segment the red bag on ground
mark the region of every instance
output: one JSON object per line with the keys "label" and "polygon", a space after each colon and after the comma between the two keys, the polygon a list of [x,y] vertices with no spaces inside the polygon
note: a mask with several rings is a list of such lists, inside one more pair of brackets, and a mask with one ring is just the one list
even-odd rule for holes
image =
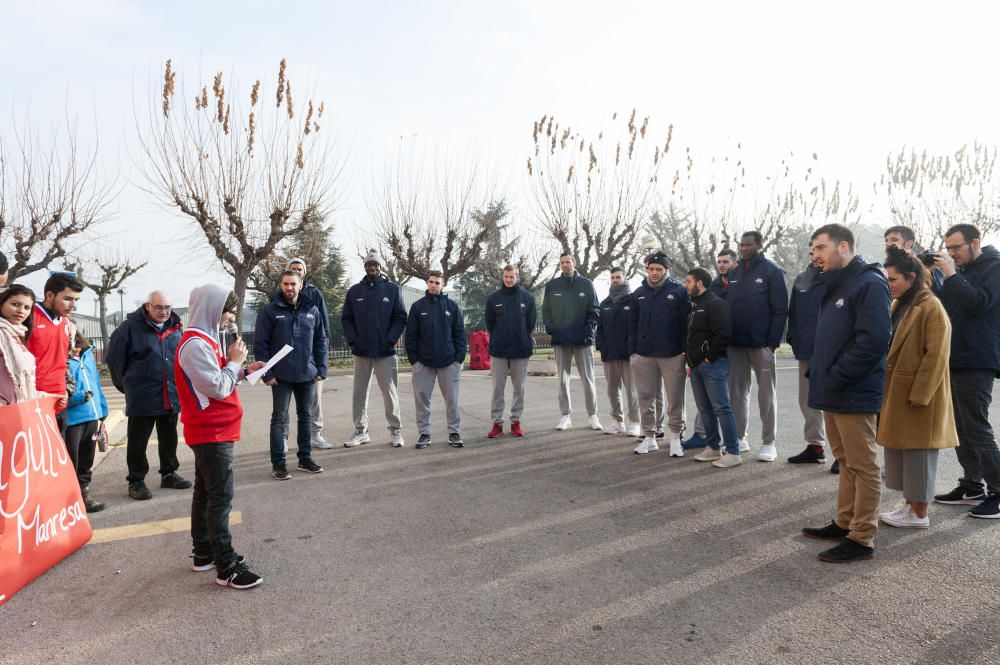
{"label": "red bag on ground", "polygon": [[470,336],[470,368],[474,370],[489,370],[491,366],[489,351],[489,343],[490,339],[488,331],[473,331]]}
{"label": "red bag on ground", "polygon": [[0,605],[4,604],[19,590],[90,540],[92,532],[82,500],[76,474],[55,420],[55,397],[46,397],[9,406],[0,406]]}

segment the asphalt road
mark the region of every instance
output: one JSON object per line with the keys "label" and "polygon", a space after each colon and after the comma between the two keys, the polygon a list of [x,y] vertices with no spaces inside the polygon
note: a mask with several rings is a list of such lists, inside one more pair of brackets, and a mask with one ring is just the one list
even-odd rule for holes
{"label": "asphalt road", "polygon": [[[543,377],[529,379],[524,439],[488,441],[490,380],[485,372],[466,372],[463,381],[463,450],[446,446],[442,403],[435,399],[435,446],[414,450],[413,403],[408,374],[399,383],[408,447],[394,450],[382,425],[381,397],[372,391],[373,442],[359,448],[316,452],[327,472],[313,477],[296,471],[292,482],[272,481],[266,443],[271,400],[265,387],[240,388],[247,414],[237,451],[234,543],[266,581],[257,590],[235,591],[215,586],[212,573],[191,573],[187,533],[138,536],[149,523],[187,517],[191,492],[154,489],[154,500],[136,503],[126,497],[124,447],[115,449],[96,470],[92,492],[109,507],[91,518],[96,531],[137,524],[134,537],[86,546],[0,607],[0,661],[6,665],[50,663],[387,663],[927,663],[996,664],[1000,659],[995,620],[1000,606],[1000,523],[969,519],[959,507],[932,506],[930,531],[879,530],[875,560],[844,566],[819,563],[814,556],[825,544],[798,536],[801,526],[824,524],[833,514],[837,480],[825,466],[793,466],[783,460],[803,447],[793,370],[779,370],[779,461],[723,470],[665,454],[632,455],[633,439],[585,431],[580,384],[574,380],[575,429],[556,433],[556,380]],[[324,386],[328,437],[340,442],[350,434],[350,377],[334,377]],[[938,489],[951,489],[960,469],[951,450],[943,454]],[[193,457],[183,445],[181,474],[193,478]],[[750,439],[756,453],[760,425],[753,424]],[[883,505],[895,506],[900,496],[888,492]],[[601,414],[608,414],[601,380]],[[688,397],[689,424],[695,411]]]}

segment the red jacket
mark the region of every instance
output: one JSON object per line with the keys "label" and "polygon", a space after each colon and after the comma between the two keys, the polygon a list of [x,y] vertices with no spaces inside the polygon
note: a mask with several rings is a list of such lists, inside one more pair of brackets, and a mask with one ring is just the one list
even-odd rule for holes
{"label": "red jacket", "polygon": [[67,386],[66,379],[69,351],[71,347],[67,317],[52,318],[40,304],[36,303],[34,311],[34,324],[26,345],[29,351],[36,357],[36,386],[37,390],[59,396],[66,393]]}
{"label": "red jacket", "polygon": [[211,348],[219,363],[219,372],[228,365],[217,340],[196,329],[188,329],[183,334],[175,356],[174,368],[176,388],[181,407],[180,419],[182,423],[185,442],[189,445],[235,441],[240,439],[243,410],[234,384],[232,390],[226,397],[219,399],[206,395],[196,389],[181,363],[181,357],[188,344],[206,344]]}

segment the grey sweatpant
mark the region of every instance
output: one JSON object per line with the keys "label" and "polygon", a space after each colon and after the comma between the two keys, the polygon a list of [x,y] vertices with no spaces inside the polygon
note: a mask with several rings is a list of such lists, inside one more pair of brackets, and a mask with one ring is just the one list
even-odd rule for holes
{"label": "grey sweatpant", "polygon": [[762,427],[762,444],[767,445],[774,445],[777,424],[776,405],[776,382],[774,353],[768,348],[730,347],[727,351],[730,365],[729,387],[733,410],[736,422],[738,438],[746,440],[748,431],[750,392],[752,383],[751,370],[756,377],[758,386],[758,402]]}
{"label": "grey sweatpant", "polygon": [[596,386],[594,376],[593,346],[577,346],[555,345],[554,349],[557,372],[559,380],[559,404],[561,416],[569,416],[572,412],[570,394],[570,375],[572,363],[575,360],[583,388],[588,416],[593,416],[597,414],[596,394]]}
{"label": "grey sweatpant", "polygon": [[671,432],[678,433],[684,431],[686,368],[683,354],[671,357],[653,357],[633,354],[630,359],[632,375],[637,392],[643,430],[647,436],[654,434],[657,428],[655,403],[658,395],[665,385],[667,405],[666,409],[668,424]]}
{"label": "grey sweatpant", "polygon": [[808,367],[808,361],[799,359],[798,398],[800,410],[804,418],[804,440],[809,444],[824,447],[826,442],[826,431],[823,412],[809,407],[808,402],[809,380],[805,375]]}
{"label": "grey sweatpant", "polygon": [[448,433],[461,433],[460,394],[460,384],[462,367],[461,363],[453,363],[445,367],[439,368],[428,367],[422,363],[417,363],[412,368],[412,384],[416,409],[417,426],[419,434],[431,434],[431,413],[430,404],[435,382],[439,384],[440,390],[446,405]]}
{"label": "grey sweatpant", "polygon": [[611,360],[602,362],[607,385],[607,392],[611,407],[611,416],[618,423],[623,423],[624,413],[622,396],[623,390],[628,403],[628,414],[630,422],[639,423],[639,408],[629,360]]}
{"label": "grey sweatpant", "polygon": [[524,390],[527,374],[529,358],[522,358],[510,359],[491,356],[491,369],[493,380],[493,391],[491,411],[491,415],[493,423],[502,423],[505,406],[505,398],[504,394],[508,375],[510,376],[512,387],[512,406],[510,412],[510,418],[512,422],[519,422],[524,408]]}
{"label": "grey sweatpant", "polygon": [[314,392],[312,410],[312,435],[315,437],[320,435],[324,425],[322,407],[322,396],[323,388],[325,381],[316,383]]}
{"label": "grey sweatpant", "polygon": [[398,378],[398,368],[397,357],[395,355],[384,357],[375,357],[353,356],[353,419],[357,431],[368,431],[368,417],[367,412],[370,382],[373,372],[383,396],[385,415],[389,430],[399,430],[401,426],[397,386]]}

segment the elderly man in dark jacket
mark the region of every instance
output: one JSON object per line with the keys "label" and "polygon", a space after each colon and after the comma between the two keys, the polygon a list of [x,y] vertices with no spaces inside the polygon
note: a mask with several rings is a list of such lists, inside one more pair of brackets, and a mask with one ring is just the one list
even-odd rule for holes
{"label": "elderly man in dark jacket", "polygon": [[[638,402],[632,377],[628,347],[628,331],[631,313],[632,294],[622,268],[613,268],[610,273],[611,284],[609,295],[600,305],[601,311],[596,337],[596,348],[600,352],[606,380],[612,420],[604,429],[605,434],[625,434],[635,437],[641,436]],[[623,392],[627,400],[630,425],[624,425]]]}
{"label": "elderly man in dark jacket", "polygon": [[302,281],[299,272],[288,270],[282,274],[279,285],[280,295],[274,297],[257,315],[254,346],[254,360],[267,362],[287,345],[293,349],[263,376],[266,384],[272,387],[272,412],[270,424],[270,451],[273,477],[278,480],[290,479],[285,460],[284,441],[288,426],[288,411],[292,395],[295,397],[297,417],[297,453],[299,470],[317,474],[324,470],[311,458],[313,398],[317,383],[327,376],[328,341],[319,308],[311,301],[304,300],[301,296]]}
{"label": "elderly man in dark jacket", "polygon": [[518,283],[519,272],[516,266],[509,264],[503,268],[501,288],[487,298],[484,318],[487,331],[490,337],[489,348],[493,381],[493,393],[491,411],[493,426],[488,434],[488,438],[497,438],[503,435],[504,398],[507,376],[511,378],[512,387],[511,426],[511,434],[516,437],[525,436],[520,421],[524,407],[524,393],[529,359],[533,353],[534,346],[532,335],[536,322],[536,307],[534,297]]}
{"label": "elderly man in dark jacket", "polygon": [[151,499],[152,494],[144,482],[149,469],[146,451],[154,426],[157,434],[161,488],[186,489],[193,485],[178,474],[179,462],[176,455],[178,440],[177,425],[180,407],[175,384],[174,356],[182,334],[181,319],[173,312],[170,296],[155,290],[140,308],[130,314],[111,336],[105,358],[115,388],[126,395],[127,453],[129,496],[137,500]]}
{"label": "elderly man in dark jacket", "polygon": [[426,295],[412,304],[408,315],[405,334],[406,351],[412,368],[412,380],[419,438],[416,448],[423,449],[431,444],[431,420],[430,403],[435,381],[438,385],[445,400],[450,446],[464,447],[461,436],[460,391],[461,374],[467,350],[467,343],[461,309],[443,293],[443,275],[439,270],[428,273]]}
{"label": "elderly man in dark jacket", "polygon": [[802,529],[805,536],[840,541],[838,545],[819,554],[821,561],[840,563],[872,558],[881,490],[880,470],[877,462],[875,438],[878,413],[881,409],[887,356],[891,338],[890,293],[886,276],[880,264],[870,264],[854,254],[854,235],[846,226],[829,224],[818,228],[812,236],[813,252],[823,273],[822,280],[825,290],[821,305],[813,355],[809,363],[809,407],[823,411],[832,453],[840,465],[837,517],[824,527]]}

